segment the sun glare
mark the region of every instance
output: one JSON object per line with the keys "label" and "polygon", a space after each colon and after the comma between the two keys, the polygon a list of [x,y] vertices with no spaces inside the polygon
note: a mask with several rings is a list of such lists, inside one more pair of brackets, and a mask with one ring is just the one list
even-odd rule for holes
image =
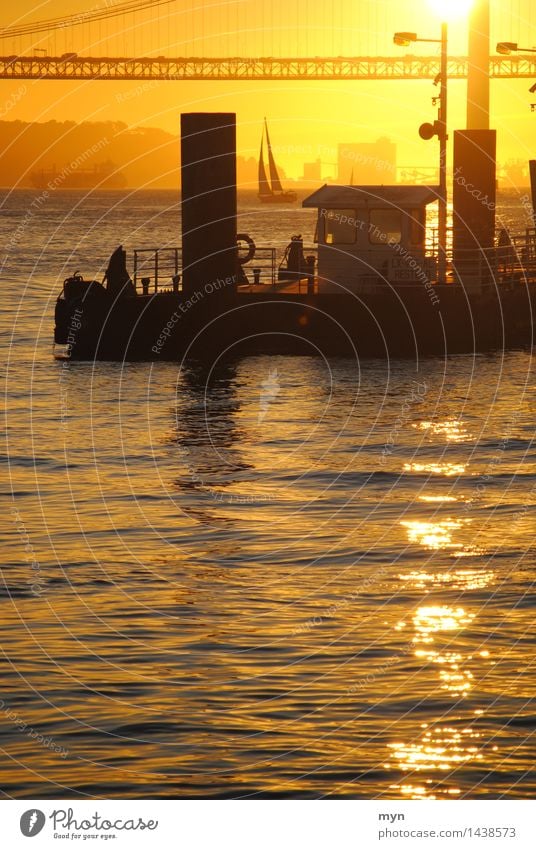
{"label": "sun glare", "polygon": [[441,20],[449,21],[468,15],[472,5],[472,0],[429,0],[430,6]]}

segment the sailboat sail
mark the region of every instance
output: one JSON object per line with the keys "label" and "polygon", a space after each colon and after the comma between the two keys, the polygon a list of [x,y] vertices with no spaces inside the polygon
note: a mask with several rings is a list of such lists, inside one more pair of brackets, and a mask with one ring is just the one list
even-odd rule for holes
{"label": "sailboat sail", "polygon": [[283,192],[283,188],[281,183],[272,151],[267,124],[265,118],[265,126],[268,151],[269,165],[270,175],[272,186],[272,191],[278,193]]}
{"label": "sailboat sail", "polygon": [[263,148],[264,138],[262,138],[260,151],[258,171],[259,195],[264,196],[270,195],[271,191],[267,176],[265,167],[264,163],[264,159]]}
{"label": "sailboat sail", "polygon": [[[289,190],[284,190],[280,180],[271,146],[266,119],[265,118],[261,141],[258,169],[258,196],[262,203],[293,203],[297,200],[297,196],[296,192]],[[269,177],[264,161],[264,135],[266,132],[266,143],[268,150],[268,163]]]}

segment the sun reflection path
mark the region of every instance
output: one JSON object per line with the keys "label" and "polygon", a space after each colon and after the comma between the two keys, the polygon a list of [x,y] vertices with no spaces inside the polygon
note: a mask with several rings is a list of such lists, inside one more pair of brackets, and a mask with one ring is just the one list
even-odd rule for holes
{"label": "sun reflection path", "polygon": [[437,587],[445,587],[451,590],[457,590],[461,591],[483,589],[493,580],[495,573],[489,570],[453,569],[453,570],[433,573],[422,570],[399,574],[399,579],[410,584],[416,589],[428,591]]}
{"label": "sun reflection path", "polygon": [[443,520],[434,522],[427,521],[409,520],[401,521],[401,525],[407,529],[408,537],[410,542],[416,542],[428,549],[433,549],[437,550],[442,549],[460,547],[452,541],[452,530],[462,528],[462,521],[449,518]]}
{"label": "sun reflection path", "polygon": [[[458,796],[462,791],[452,778],[458,768],[471,762],[481,762],[484,758],[485,736],[478,725],[482,711],[474,711],[473,717],[451,716],[447,707],[448,719],[444,713],[432,721],[422,723],[412,739],[395,741],[389,744],[390,757],[386,768],[401,770],[405,776],[389,787],[401,798],[430,799]],[[444,558],[478,557],[486,553],[466,537],[470,519],[456,516],[454,504],[465,501],[465,497],[452,493],[452,486],[450,493],[420,494],[417,500],[443,511],[439,518],[429,517],[399,521],[407,535],[408,541],[436,554],[431,558],[443,561],[434,568],[431,562],[424,568],[415,568],[398,576],[401,582],[425,593],[438,589],[452,591],[482,590],[493,581],[494,573],[488,569],[462,568],[454,561],[452,570],[445,568]],[[410,642],[411,650],[418,663],[437,671],[432,678],[430,690],[458,703],[466,699],[474,687],[474,676],[479,666],[490,662],[487,650],[471,654],[461,634],[474,622],[475,614],[462,605],[441,603],[418,606],[412,617],[414,635]],[[453,417],[440,420],[428,420],[413,424],[413,428],[421,432],[425,442],[461,443],[471,438],[463,421]],[[404,472],[448,478],[455,478],[466,474],[467,462],[424,459],[403,464]],[[400,631],[410,624],[402,621],[395,628]]]}
{"label": "sun reflection path", "polygon": [[[423,722],[420,739],[415,742],[395,742],[389,745],[394,762],[389,767],[396,766],[404,772],[418,773],[431,772],[439,774],[452,771],[470,762],[478,762],[484,759],[482,734],[473,726],[459,727],[446,724],[433,726]],[[406,782],[391,785],[389,789],[396,790],[403,796],[415,799],[421,798],[434,799],[439,797],[460,795],[461,789],[456,786],[438,786],[437,778],[427,778],[423,783],[417,784]]]}
{"label": "sun reflection path", "polygon": [[458,419],[448,419],[441,421],[424,421],[413,425],[414,428],[425,432],[431,436],[440,436],[445,438],[447,442],[461,442],[469,439],[470,435],[466,429],[464,423]]}
{"label": "sun reflection path", "polygon": [[[391,759],[386,768],[396,768],[410,774],[427,773],[428,777],[416,783],[410,780],[390,785],[390,789],[395,791],[402,797],[416,799],[433,799],[459,795],[461,789],[449,781],[448,785],[440,776],[470,762],[478,762],[484,759],[484,735],[475,725],[475,720],[459,722],[453,719],[448,723],[438,721],[421,723],[420,732],[412,741],[396,741],[389,744]],[[474,683],[474,673],[466,667],[469,660],[475,664],[489,661],[489,650],[480,651],[476,656],[469,654],[455,642],[458,634],[473,622],[476,615],[464,607],[437,604],[418,607],[412,618],[414,633],[412,643],[415,657],[425,663],[437,667],[441,690],[457,700],[466,698]],[[398,631],[406,624],[402,622],[397,627]],[[440,643],[444,634],[444,645]]]}
{"label": "sun reflection path", "polygon": [[442,503],[443,502],[455,502],[461,500],[457,496],[451,495],[419,495],[418,500],[425,502],[435,503],[436,502]]}
{"label": "sun reflection path", "polygon": [[457,542],[453,539],[453,532],[461,530],[471,523],[469,519],[458,519],[448,516],[443,519],[433,521],[427,520],[403,520],[399,523],[405,528],[410,542],[419,544],[426,549],[439,551],[450,550],[449,556],[457,558],[464,557],[476,557],[484,554],[485,550],[473,544],[465,544],[461,541]]}
{"label": "sun reflection path", "polygon": [[450,477],[463,474],[467,468],[467,464],[463,463],[439,462],[435,462],[421,463],[413,462],[403,464],[403,471],[422,473],[425,472],[432,474]]}
{"label": "sun reflection path", "polygon": [[[425,662],[441,666],[439,676],[442,683],[440,687],[457,697],[465,697],[472,686],[473,673],[462,666],[465,656],[458,650],[450,647],[455,635],[449,636],[448,645],[442,648],[437,646],[436,636],[441,632],[458,632],[473,621],[475,615],[467,611],[462,607],[455,608],[443,605],[419,607],[413,618],[413,623],[415,635],[412,641],[415,657]],[[405,623],[401,622],[396,626],[396,630],[400,630],[405,627]]]}

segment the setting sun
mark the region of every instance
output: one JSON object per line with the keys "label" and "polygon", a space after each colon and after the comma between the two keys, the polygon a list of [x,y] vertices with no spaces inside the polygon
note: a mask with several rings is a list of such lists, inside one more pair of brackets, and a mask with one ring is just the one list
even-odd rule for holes
{"label": "setting sun", "polygon": [[468,14],[473,4],[472,0],[449,0],[449,3],[444,0],[429,0],[430,5],[436,14],[443,20],[447,21],[462,17]]}

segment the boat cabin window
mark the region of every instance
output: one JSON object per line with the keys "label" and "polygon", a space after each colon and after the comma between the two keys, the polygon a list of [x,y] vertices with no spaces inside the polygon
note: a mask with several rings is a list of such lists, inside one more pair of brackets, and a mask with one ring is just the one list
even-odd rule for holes
{"label": "boat cabin window", "polygon": [[356,218],[356,211],[353,209],[340,209],[320,210],[324,220],[324,243],[330,245],[344,245],[355,244],[357,237],[357,230],[361,224]]}
{"label": "boat cabin window", "polygon": [[423,245],[425,240],[425,232],[426,228],[425,215],[425,210],[422,208],[411,210],[409,214],[410,216],[410,242],[414,245]]}
{"label": "boat cabin window", "polygon": [[370,214],[369,239],[372,244],[400,243],[401,239],[402,216],[400,210],[382,208],[384,209],[371,209]]}

